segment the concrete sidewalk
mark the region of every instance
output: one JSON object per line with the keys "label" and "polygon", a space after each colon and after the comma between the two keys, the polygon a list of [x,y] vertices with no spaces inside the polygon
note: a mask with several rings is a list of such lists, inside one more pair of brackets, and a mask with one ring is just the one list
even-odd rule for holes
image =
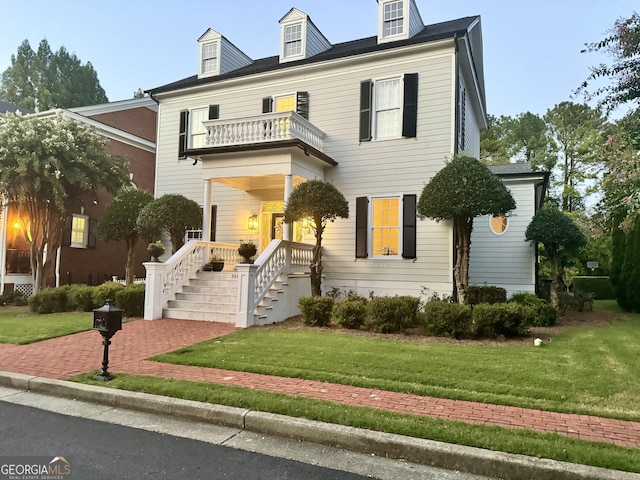
{"label": "concrete sidewalk", "polygon": [[[163,364],[146,360],[149,356],[225,335],[236,329],[230,324],[164,319],[155,321],[136,320],[123,325],[123,330],[114,337],[110,352],[109,370],[113,372],[210,382],[225,385],[246,387],[359,406],[365,406],[399,412],[467,422],[516,428],[525,428],[625,446],[640,447],[640,423],[615,420],[584,415],[561,414],[536,410],[443,399],[312,381],[197,367]],[[45,379],[61,379],[99,369],[102,361],[101,337],[95,332],[89,331],[23,346],[0,344],[0,370],[39,377],[34,380],[24,376],[18,383],[20,388],[32,390],[34,385],[42,385]],[[70,390],[85,391],[87,386],[63,382],[66,386],[61,390],[48,386],[49,393],[70,396]],[[406,448],[396,447],[386,454],[404,457]],[[561,477],[555,475],[547,478],[605,478],[600,471],[597,476]],[[274,424],[297,423],[300,419],[279,420]],[[640,478],[640,475],[618,473],[627,478]],[[4,382],[10,385],[16,382],[5,375]],[[486,475],[486,471],[466,471]],[[175,414],[170,408],[164,413]],[[503,478],[529,478],[507,476]],[[570,470],[576,471],[574,464]]]}

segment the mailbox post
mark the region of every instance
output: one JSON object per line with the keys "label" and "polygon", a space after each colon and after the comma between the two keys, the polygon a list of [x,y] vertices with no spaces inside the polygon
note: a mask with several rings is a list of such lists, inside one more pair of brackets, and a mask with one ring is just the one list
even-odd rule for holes
{"label": "mailbox post", "polygon": [[110,339],[117,331],[122,329],[122,323],[123,311],[110,304],[111,300],[107,299],[105,305],[99,308],[93,310],[94,316],[93,329],[98,331],[102,335],[104,348],[102,367],[102,373],[94,376],[93,380],[108,381],[114,378],[108,371],[108,358],[109,346],[111,343]]}

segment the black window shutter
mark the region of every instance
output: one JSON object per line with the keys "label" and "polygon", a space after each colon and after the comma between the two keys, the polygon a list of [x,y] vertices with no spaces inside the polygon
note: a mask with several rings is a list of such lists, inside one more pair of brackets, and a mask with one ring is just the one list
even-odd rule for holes
{"label": "black window shutter", "polygon": [[360,90],[360,117],[359,140],[361,141],[369,141],[372,139],[371,130],[371,119],[372,97],[372,84],[371,80],[361,81]]}
{"label": "black window shutter", "polygon": [[217,212],[217,205],[212,205],[211,208],[211,224],[210,237],[210,241],[216,242],[216,234]]}
{"label": "black window shutter", "polygon": [[90,218],[89,221],[89,225],[87,243],[87,247],[94,248],[96,247],[96,235],[98,219]]}
{"label": "black window shutter", "polygon": [[358,197],[356,200],[356,250],[355,254],[356,258],[368,258],[367,245],[367,239],[368,227],[367,223],[368,219],[368,204],[369,202],[367,197]]}
{"label": "black window shutter", "polygon": [[70,246],[71,244],[72,215],[65,220],[64,230],[63,228],[62,237],[62,246]]}
{"label": "black window shutter", "polygon": [[308,92],[297,92],[296,103],[296,112],[304,118],[309,120],[309,101]]}
{"label": "black window shutter", "polygon": [[209,105],[208,119],[210,120],[214,120],[219,119],[219,105]]}
{"label": "black window shutter", "polygon": [[273,100],[271,97],[264,97],[262,101],[262,113],[268,113],[272,112]]}
{"label": "black window shutter", "polygon": [[416,258],[416,228],[417,220],[416,209],[417,195],[413,194],[403,196],[403,246],[402,257],[411,259]]}
{"label": "black window shutter", "polygon": [[404,74],[404,94],[403,117],[402,136],[407,137],[416,137],[417,117],[418,87],[418,73]]}
{"label": "black window shutter", "polygon": [[180,112],[179,137],[179,158],[181,159],[185,158],[185,152],[187,149],[187,135],[188,117],[189,113],[186,109]]}

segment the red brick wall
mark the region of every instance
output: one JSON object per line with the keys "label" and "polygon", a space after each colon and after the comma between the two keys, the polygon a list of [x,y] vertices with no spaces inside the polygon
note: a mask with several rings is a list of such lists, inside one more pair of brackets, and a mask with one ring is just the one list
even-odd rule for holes
{"label": "red brick wall", "polygon": [[143,107],[138,108],[90,116],[92,119],[135,135],[154,142],[156,141],[156,112],[150,109]]}

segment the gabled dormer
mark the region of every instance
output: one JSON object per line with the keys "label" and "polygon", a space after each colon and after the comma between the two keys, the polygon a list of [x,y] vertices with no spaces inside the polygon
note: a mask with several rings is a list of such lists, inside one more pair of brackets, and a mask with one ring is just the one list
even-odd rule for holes
{"label": "gabled dormer", "polygon": [[254,61],[219,33],[212,29],[208,29],[198,40],[199,46],[199,59],[198,78],[215,76],[223,74],[251,64]]}
{"label": "gabled dormer", "polygon": [[304,59],[311,57],[329,49],[332,45],[313,23],[307,14],[293,7],[280,21],[280,54],[279,59],[280,63]]}
{"label": "gabled dormer", "polygon": [[377,0],[379,9],[378,22],[378,44],[393,41],[407,39],[412,37],[424,29],[424,25],[417,7],[415,0]]}

